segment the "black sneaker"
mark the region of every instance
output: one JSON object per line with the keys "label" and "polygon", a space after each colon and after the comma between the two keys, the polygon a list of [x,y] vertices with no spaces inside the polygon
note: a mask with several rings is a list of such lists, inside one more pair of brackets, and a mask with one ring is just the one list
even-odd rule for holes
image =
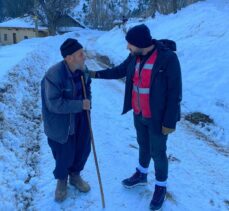
{"label": "black sneaker", "polygon": [[152,200],[151,199],[150,205],[150,209],[153,210],[159,210],[162,206],[165,199],[166,193],[166,187],[155,185],[155,189]]}
{"label": "black sneaker", "polygon": [[145,185],[147,184],[147,174],[141,173],[136,167],[136,172],[129,178],[123,180],[122,182],[123,186],[127,188],[131,188],[136,186]]}

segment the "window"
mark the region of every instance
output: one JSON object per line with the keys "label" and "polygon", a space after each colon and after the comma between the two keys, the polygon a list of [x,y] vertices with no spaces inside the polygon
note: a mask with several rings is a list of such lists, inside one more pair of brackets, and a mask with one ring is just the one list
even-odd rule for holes
{"label": "window", "polygon": [[7,41],[7,34],[4,34],[4,41]]}

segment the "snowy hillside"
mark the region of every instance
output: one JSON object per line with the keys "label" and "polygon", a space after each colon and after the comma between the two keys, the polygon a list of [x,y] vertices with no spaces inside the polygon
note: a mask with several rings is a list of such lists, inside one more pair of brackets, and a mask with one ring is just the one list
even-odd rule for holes
{"label": "snowy hillside", "polygon": [[[228,166],[229,158],[229,95],[228,91],[229,77],[229,53],[227,49],[229,45],[229,2],[225,0],[208,0],[188,7],[173,15],[165,16],[157,15],[155,19],[148,19],[143,22],[150,27],[153,36],[158,39],[167,38],[175,40],[177,44],[177,52],[182,67],[183,85],[182,120],[178,125],[177,131],[169,137],[168,150],[170,168],[168,187],[168,198],[163,209],[165,211],[201,210],[219,211],[229,210],[229,170]],[[82,194],[69,187],[68,198],[63,204],[56,203],[53,199],[56,182],[53,178],[52,171],[54,167],[54,162],[43,131],[41,116],[40,81],[46,70],[53,64],[61,60],[59,49],[60,44],[68,37],[75,37],[84,45],[89,57],[86,63],[90,69],[101,69],[100,63],[96,59],[100,55],[108,56],[112,64],[119,64],[128,54],[126,47],[125,35],[121,29],[115,28],[108,32],[103,32],[85,29],[80,29],[72,33],[59,36],[26,40],[18,44],[9,46],[0,46],[0,78],[1,82],[0,93],[0,210],[102,210],[98,183],[92,153],[82,175],[90,183],[92,190],[87,194]],[[138,161],[138,153],[135,133],[131,112],[124,116],[120,115],[122,109],[124,86],[122,81],[93,80],[92,87],[93,100],[92,123],[103,184],[106,203],[106,210],[148,210],[148,205],[151,200],[154,182],[153,165],[150,165],[149,186],[126,191],[119,182],[133,173]],[[214,124],[203,123],[195,125],[184,119],[187,114],[195,111],[208,115],[214,120]],[[129,20],[127,28],[140,23],[136,20]]]}
{"label": "snowy hillside", "polygon": [[[225,0],[216,1],[208,0],[210,1],[197,3],[182,10],[177,14],[165,16],[158,14],[155,20],[147,19],[144,23],[151,29],[151,33],[154,38],[159,39],[167,38],[176,41],[177,45],[177,53],[181,63],[183,80],[183,113],[198,111],[210,116],[215,122],[214,128],[208,127],[204,132],[215,139],[219,144],[229,147],[229,95],[227,91],[229,83],[229,74],[228,70],[229,66],[229,54],[226,49],[229,44],[229,15],[229,2]],[[106,33],[97,40],[95,47],[98,53],[109,56],[113,64],[118,64],[126,58],[128,54],[124,34],[120,29],[116,28]],[[129,28],[134,25],[143,23],[132,20],[125,28]]]}

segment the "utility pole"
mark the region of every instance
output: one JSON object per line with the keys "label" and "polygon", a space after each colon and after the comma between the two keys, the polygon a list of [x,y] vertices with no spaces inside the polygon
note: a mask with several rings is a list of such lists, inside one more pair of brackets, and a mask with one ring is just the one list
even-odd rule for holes
{"label": "utility pole", "polygon": [[37,38],[38,36],[38,18],[36,14],[35,14],[34,18],[35,24],[35,34]]}
{"label": "utility pole", "polygon": [[38,11],[37,13],[38,4],[37,0],[35,0],[35,6],[34,4],[35,11],[34,9],[35,15],[34,15],[35,29],[35,36],[38,37]]}

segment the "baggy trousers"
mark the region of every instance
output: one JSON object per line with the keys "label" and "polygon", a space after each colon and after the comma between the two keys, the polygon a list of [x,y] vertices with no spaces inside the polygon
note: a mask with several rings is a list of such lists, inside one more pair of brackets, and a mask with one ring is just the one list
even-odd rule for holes
{"label": "baggy trousers", "polygon": [[142,115],[138,115],[134,114],[134,124],[136,129],[137,137],[137,141],[139,145],[139,163],[142,167],[147,168],[148,168],[152,157],[154,162],[155,176],[157,181],[166,181],[168,176],[168,159],[166,153],[166,148],[167,150],[166,144],[168,136],[161,133],[158,133],[154,132],[153,126],[149,119],[143,118]]}
{"label": "baggy trousers", "polygon": [[61,179],[62,180],[67,178],[71,173],[75,173],[78,174],[83,170],[91,150],[91,143],[89,125],[88,126],[87,116],[85,111],[82,112],[76,115],[75,134],[68,137],[68,139],[67,143],[63,144],[61,144],[55,141],[48,138],[48,143],[51,148],[53,156],[55,160],[55,168],[53,172],[55,178],[57,179]]}

